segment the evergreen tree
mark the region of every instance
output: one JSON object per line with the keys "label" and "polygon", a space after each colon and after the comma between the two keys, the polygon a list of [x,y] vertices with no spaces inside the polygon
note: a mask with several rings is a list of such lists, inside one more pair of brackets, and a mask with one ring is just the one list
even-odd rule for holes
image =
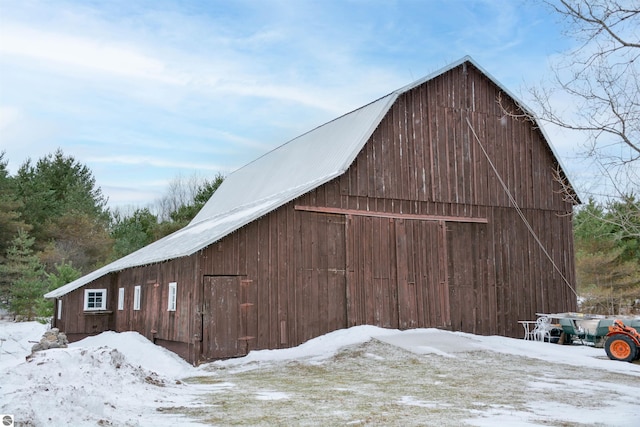
{"label": "evergreen tree", "polygon": [[151,213],[147,207],[143,209],[136,209],[131,216],[125,216],[116,210],[112,215],[110,236],[114,241],[112,259],[117,259],[135,251],[151,243],[155,240],[155,235],[158,225],[157,217]]}
{"label": "evergreen tree", "polygon": [[40,316],[50,315],[50,310],[43,310],[48,305],[43,297],[48,289],[44,268],[40,262],[38,256],[34,254],[32,247],[35,240],[25,231],[21,229],[7,252],[7,259],[5,264],[0,266],[0,274],[8,278],[9,288],[3,290],[2,302],[13,315],[25,320],[32,320]]}
{"label": "evergreen tree", "polygon": [[23,204],[20,210],[25,221],[34,226],[31,234],[35,239],[34,249],[43,252],[43,259],[47,268],[52,269],[55,264],[67,259],[84,272],[105,263],[109,255],[111,242],[108,233],[108,212],[105,207],[107,202],[89,169],[59,150],[42,158],[34,166],[29,159],[20,167],[15,178],[16,192]]}
{"label": "evergreen tree", "polygon": [[48,227],[60,217],[71,212],[79,212],[93,218],[100,219],[106,223],[108,217],[105,208],[107,200],[102,194],[101,189],[95,185],[95,179],[89,169],[70,156],[65,156],[59,148],[55,153],[46,156],[38,161],[35,166],[28,160],[20,167],[16,176],[17,192],[24,204],[22,211],[23,219],[34,226],[33,235],[39,245],[49,241]]}
{"label": "evergreen tree", "polygon": [[576,246],[576,268],[579,292],[582,298],[581,309],[586,312],[605,314],[630,314],[640,312],[640,242],[638,230],[640,225],[640,206],[633,196],[627,196],[622,202],[609,203],[604,206],[592,200],[578,211],[574,219],[574,234]]}
{"label": "evergreen tree", "polygon": [[78,270],[73,267],[71,262],[63,262],[60,264],[55,264],[55,272],[53,273],[46,274],[47,279],[48,283],[48,292],[52,291],[73,281],[81,277],[82,273]]}
{"label": "evergreen tree", "polygon": [[[31,227],[22,220],[20,211],[23,205],[17,197],[14,179],[9,176],[7,168],[7,161],[3,159],[5,154],[3,151],[0,155],[0,262],[3,262],[8,248],[10,247],[12,241],[17,234],[19,229],[30,231]],[[0,282],[4,279],[0,277]]]}

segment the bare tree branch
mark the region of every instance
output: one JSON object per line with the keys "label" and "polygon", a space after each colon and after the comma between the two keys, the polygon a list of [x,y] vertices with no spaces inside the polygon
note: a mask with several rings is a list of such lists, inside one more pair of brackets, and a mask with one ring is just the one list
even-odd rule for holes
{"label": "bare tree branch", "polygon": [[590,40],[605,32],[612,38],[622,47],[629,47],[640,48],[640,44],[635,41],[628,41],[613,27],[618,27],[627,21],[632,21],[637,17],[640,12],[638,10],[630,9],[624,7],[616,1],[595,2],[559,0],[563,7],[560,7],[551,2],[547,2],[559,13],[568,17],[580,24],[591,24],[593,27],[585,27],[585,31],[590,34],[589,39]]}
{"label": "bare tree branch", "polygon": [[637,179],[640,167],[640,73],[638,66],[640,55],[640,3],[636,0],[544,0],[554,12],[567,23],[565,34],[579,42],[577,47],[555,61],[549,79],[530,91],[538,118],[544,122],[581,134],[585,157],[593,158],[603,171],[603,178],[607,180],[622,180],[628,185],[623,187],[619,182],[611,182],[615,191],[623,189],[619,196],[640,191]]}

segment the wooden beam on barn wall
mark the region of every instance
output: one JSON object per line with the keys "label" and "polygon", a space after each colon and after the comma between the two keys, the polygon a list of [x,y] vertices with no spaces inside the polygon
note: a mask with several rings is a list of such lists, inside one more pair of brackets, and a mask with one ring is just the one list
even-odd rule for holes
{"label": "wooden beam on barn wall", "polygon": [[243,348],[245,355],[254,347],[256,337],[255,316],[253,315],[255,312],[255,305],[251,296],[252,293],[250,288],[253,286],[253,280],[247,279],[241,279],[240,282],[239,296],[238,300],[240,306],[239,327],[239,336],[238,340]]}
{"label": "wooden beam on barn wall", "polygon": [[295,210],[321,213],[360,216],[415,220],[434,221],[456,222],[475,223],[488,223],[488,218],[470,217],[445,216],[433,215],[407,214],[372,211],[326,207],[296,205]]}
{"label": "wooden beam on barn wall", "polygon": [[440,231],[439,254],[439,260],[440,264],[439,273],[441,279],[439,283],[440,287],[439,298],[440,320],[445,327],[450,328],[451,326],[450,297],[450,292],[448,268],[448,252],[447,247],[448,243],[447,236],[447,229],[445,221],[443,220],[438,223]]}
{"label": "wooden beam on barn wall", "polygon": [[202,267],[202,258],[206,256],[201,249],[195,259],[195,267],[193,270],[192,282],[188,296],[188,318],[192,319],[188,323],[190,340],[189,351],[189,361],[195,365],[202,359],[202,327],[203,319],[202,314],[204,279]]}
{"label": "wooden beam on barn wall", "polygon": [[350,238],[353,227],[353,217],[350,215],[346,215],[345,222],[345,241],[346,247],[345,262],[347,278],[346,287],[346,311],[347,327],[351,327],[357,325],[357,317],[355,313],[355,303],[352,298],[355,293],[354,285],[355,281],[355,272],[353,259],[354,249],[354,239]]}

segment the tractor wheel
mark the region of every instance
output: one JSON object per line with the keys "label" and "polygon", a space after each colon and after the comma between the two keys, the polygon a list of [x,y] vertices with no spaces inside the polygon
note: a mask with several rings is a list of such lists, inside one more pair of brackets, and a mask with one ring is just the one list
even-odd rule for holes
{"label": "tractor wheel", "polygon": [[638,349],[634,341],[626,335],[622,334],[617,334],[609,337],[606,341],[604,346],[608,357],[612,360],[631,362],[635,359]]}

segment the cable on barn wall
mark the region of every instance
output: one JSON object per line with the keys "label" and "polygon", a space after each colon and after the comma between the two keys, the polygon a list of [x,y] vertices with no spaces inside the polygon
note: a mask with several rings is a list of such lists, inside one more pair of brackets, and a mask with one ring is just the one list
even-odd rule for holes
{"label": "cable on barn wall", "polygon": [[550,261],[565,283],[577,298],[579,296],[573,286],[569,282],[552,258],[540,240],[521,210],[515,199],[512,195],[497,169],[486,151],[468,117],[467,116],[466,121],[474,137],[488,161],[492,169],[496,175],[501,185],[518,214],[530,233],[538,244],[543,252]]}

